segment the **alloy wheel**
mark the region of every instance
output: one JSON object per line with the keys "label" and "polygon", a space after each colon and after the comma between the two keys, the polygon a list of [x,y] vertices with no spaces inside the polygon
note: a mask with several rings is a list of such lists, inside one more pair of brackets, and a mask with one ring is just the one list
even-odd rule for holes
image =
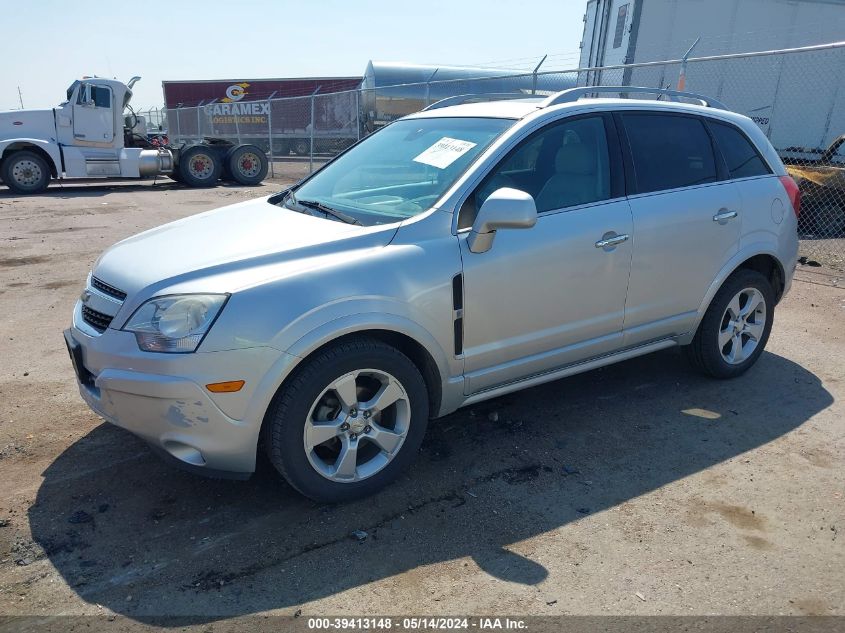
{"label": "alloy wheel", "polygon": [[722,358],[729,364],[734,365],[740,364],[752,355],[760,342],[766,325],[767,311],[765,298],[761,292],[754,288],[745,288],[737,293],[729,303],[722,317],[718,338],[718,344]]}
{"label": "alloy wheel", "polygon": [[345,374],[329,384],[311,406],[305,425],[303,435],[304,448],[309,462],[318,473],[330,480],[341,483],[357,482],[372,476],[387,466],[400,451],[410,428],[411,408],[406,390],[395,377],[384,371],[372,369],[362,369]]}

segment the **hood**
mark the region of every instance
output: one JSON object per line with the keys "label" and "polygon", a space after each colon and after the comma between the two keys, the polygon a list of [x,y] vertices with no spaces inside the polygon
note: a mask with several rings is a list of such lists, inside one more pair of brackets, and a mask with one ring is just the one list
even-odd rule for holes
{"label": "hood", "polygon": [[0,140],[15,138],[29,138],[40,139],[51,138],[55,136],[54,132],[55,128],[53,109],[45,110],[27,110],[0,112]]}
{"label": "hood", "polygon": [[386,246],[396,233],[396,226],[360,226],[303,214],[268,203],[266,198],[259,198],[199,214],[149,230],[117,243],[104,252],[96,262],[93,273],[99,279],[125,292],[131,297],[142,289],[154,286],[152,291],[200,279],[204,280],[203,286],[193,291],[214,292],[229,292],[256,282],[254,270],[298,259],[304,259],[356,249]]}

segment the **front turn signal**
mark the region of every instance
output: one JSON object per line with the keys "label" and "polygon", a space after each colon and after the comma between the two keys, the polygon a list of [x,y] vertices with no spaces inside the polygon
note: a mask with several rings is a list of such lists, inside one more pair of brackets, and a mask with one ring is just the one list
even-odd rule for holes
{"label": "front turn signal", "polygon": [[231,393],[240,391],[246,382],[242,380],[235,380],[209,384],[205,386],[210,392],[217,393]]}

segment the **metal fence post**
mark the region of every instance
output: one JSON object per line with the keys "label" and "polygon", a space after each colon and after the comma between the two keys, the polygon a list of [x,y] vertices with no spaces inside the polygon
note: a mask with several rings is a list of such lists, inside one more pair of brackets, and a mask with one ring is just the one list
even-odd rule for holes
{"label": "metal fence post", "polygon": [[430,76],[426,82],[425,99],[425,106],[427,107],[430,103],[430,89],[431,83],[440,68],[436,68],[434,72]]}
{"label": "metal fence post", "polygon": [[234,118],[235,122],[236,130],[236,134],[238,142],[238,145],[242,144],[241,141],[241,135],[239,125],[239,116],[237,113],[237,105],[236,102],[233,106],[233,110],[235,110]]}
{"label": "metal fence post", "polygon": [[270,166],[271,177],[275,177],[274,168],[274,151],[273,146],[272,123],[272,99],[276,92],[275,90],[268,98],[267,101],[268,110],[267,123]]}
{"label": "metal fence post", "polygon": [[701,39],[701,36],[699,36],[692,45],[685,53],[682,58],[678,81],[677,86],[677,90],[681,91],[685,91],[685,84],[686,78],[685,76],[688,58],[692,51]]}
{"label": "metal fence post", "polygon": [[360,89],[355,91],[355,98],[356,120],[356,137],[359,141],[361,137],[361,124],[360,109],[361,105],[360,93]]}
{"label": "metal fence post", "polygon": [[538,78],[537,74],[540,68],[547,58],[548,55],[546,53],[534,69],[532,73],[532,95],[536,95],[537,83]]}
{"label": "metal fence post", "polygon": [[197,139],[198,141],[202,139],[201,126],[201,115],[200,113],[203,101],[202,99],[198,104],[196,108],[197,120]]}
{"label": "metal fence post", "polygon": [[314,139],[315,117],[315,98],[321,87],[322,86],[318,86],[311,96],[310,103],[310,136],[309,159],[309,173],[313,173],[314,151]]}

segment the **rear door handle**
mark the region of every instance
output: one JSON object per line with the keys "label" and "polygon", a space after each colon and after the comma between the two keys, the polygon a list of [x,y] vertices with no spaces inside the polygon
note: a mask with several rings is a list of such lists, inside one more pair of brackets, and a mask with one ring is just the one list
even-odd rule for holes
{"label": "rear door handle", "polygon": [[615,246],[628,240],[630,235],[624,234],[606,237],[594,243],[596,248],[606,248]]}
{"label": "rear door handle", "polygon": [[721,209],[717,214],[713,216],[713,221],[718,222],[725,222],[730,219],[737,217],[738,213],[736,210]]}

